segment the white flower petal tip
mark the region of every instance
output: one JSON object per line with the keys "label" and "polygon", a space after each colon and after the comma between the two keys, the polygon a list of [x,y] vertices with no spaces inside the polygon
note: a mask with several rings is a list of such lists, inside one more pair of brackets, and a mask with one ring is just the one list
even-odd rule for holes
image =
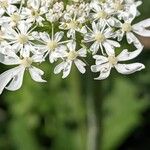
{"label": "white flower petal tip", "polygon": [[144,65],[140,63],[134,63],[132,64],[119,64],[115,66],[116,69],[119,73],[127,75],[130,74],[134,73],[138,71],[140,71],[144,69],[145,69],[145,65]]}
{"label": "white flower petal tip", "polygon": [[132,52],[130,52],[126,49],[121,52],[117,57],[118,61],[124,61],[131,60],[135,58],[141,53],[143,49],[142,48],[137,50],[136,50]]}
{"label": "white flower petal tip", "polygon": [[104,80],[108,78],[110,74],[111,69],[105,69],[100,72],[100,76],[96,78],[93,79],[95,80]]}
{"label": "white flower petal tip", "polygon": [[146,37],[150,37],[150,29],[148,29],[150,26],[150,18],[146,19],[134,25],[133,26],[133,31],[139,35]]}
{"label": "white flower petal tip", "polygon": [[23,68],[19,66],[20,67],[16,67],[7,71],[6,71],[0,75],[0,94],[2,94],[3,90],[6,89],[11,91],[15,91],[21,88],[23,80],[24,70],[25,72],[24,68]]}
{"label": "white flower petal tip", "polygon": [[43,71],[35,67],[31,67],[30,69],[29,67],[29,71],[31,76],[34,81],[39,82],[47,82],[41,78],[43,77],[40,77],[45,73]]}

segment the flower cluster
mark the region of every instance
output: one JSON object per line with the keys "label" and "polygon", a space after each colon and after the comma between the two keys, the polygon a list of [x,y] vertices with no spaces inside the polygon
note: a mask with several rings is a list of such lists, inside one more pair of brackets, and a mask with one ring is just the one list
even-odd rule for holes
{"label": "flower cluster", "polygon": [[[54,63],[56,66],[54,70],[55,74],[63,73],[62,78],[66,78],[71,72],[72,65],[75,65],[79,71],[83,74],[86,72],[86,67],[88,63],[86,59],[88,54],[91,58],[95,59],[95,64],[91,66],[91,71],[100,73],[99,77],[94,79],[101,80],[106,79],[110,74],[112,68],[115,68],[120,74],[130,74],[145,68],[144,64],[138,63],[124,64],[124,62],[133,59],[139,55],[143,49],[143,46],[136,35],[150,37],[150,30],[147,29],[150,27],[150,18],[135,24],[133,23],[134,19],[140,15],[138,8],[142,3],[140,0],[137,1],[133,0],[93,0],[89,2],[82,0],[70,0],[69,4],[58,0],[0,0],[0,62],[1,64],[14,66],[0,75],[0,94],[5,89],[13,91],[18,90],[22,85],[24,73],[28,70],[32,79],[37,82],[46,82],[42,77],[45,73],[40,69],[35,66],[36,62],[39,65],[49,59],[50,64]],[[121,44],[120,44],[124,37],[125,37],[128,44],[132,44],[135,48],[135,50],[130,51],[126,49],[121,49]],[[120,54],[117,53],[121,51]]]}

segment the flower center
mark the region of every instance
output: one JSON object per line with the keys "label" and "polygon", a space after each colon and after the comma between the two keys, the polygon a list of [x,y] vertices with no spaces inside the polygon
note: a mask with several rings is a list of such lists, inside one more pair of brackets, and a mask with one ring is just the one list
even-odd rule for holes
{"label": "flower center", "polygon": [[28,36],[26,35],[20,34],[18,38],[18,42],[21,44],[26,44],[28,41]]}
{"label": "flower center", "polygon": [[7,0],[3,0],[1,1],[0,2],[0,7],[4,9],[8,7],[8,1]]}
{"label": "flower center", "polygon": [[72,50],[74,51],[71,51],[69,52],[67,57],[69,58],[67,59],[72,61],[76,59],[78,55],[76,51]]}
{"label": "flower center", "polygon": [[32,15],[33,16],[37,18],[39,15],[40,17],[40,14],[38,10],[33,9],[31,13]]}
{"label": "flower center", "polygon": [[69,29],[76,29],[78,27],[79,23],[76,21],[74,20],[69,23],[67,25]]}
{"label": "flower center", "polygon": [[108,15],[105,11],[101,11],[97,13],[97,18],[100,18],[105,19],[109,16]]}
{"label": "flower center", "polygon": [[124,23],[122,26],[122,30],[125,32],[129,32],[132,31],[132,27],[130,23]]}
{"label": "flower center", "polygon": [[115,2],[113,5],[113,6],[116,11],[123,10],[124,8],[124,6],[120,3],[122,2]]}
{"label": "flower center", "polygon": [[21,19],[20,15],[17,13],[13,13],[15,14],[11,15],[11,20],[16,23],[18,23]]}
{"label": "flower center", "polygon": [[47,46],[49,50],[49,51],[53,51],[58,47],[58,43],[55,41],[49,41],[47,44]]}
{"label": "flower center", "polygon": [[99,42],[99,43],[103,43],[101,42],[105,41],[106,38],[105,37],[102,33],[97,33],[95,36],[95,40]]}
{"label": "flower center", "polygon": [[113,65],[114,67],[118,62],[117,58],[113,55],[111,56],[109,56],[108,59],[109,63]]}
{"label": "flower center", "polygon": [[25,68],[29,68],[31,65],[33,61],[32,58],[28,57],[23,59],[22,59],[20,64],[24,66]]}

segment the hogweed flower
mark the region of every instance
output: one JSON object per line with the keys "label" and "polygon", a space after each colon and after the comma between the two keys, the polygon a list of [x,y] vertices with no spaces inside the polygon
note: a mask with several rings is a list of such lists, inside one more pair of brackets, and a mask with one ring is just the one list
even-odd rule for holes
{"label": "hogweed flower", "polygon": [[74,63],[80,72],[83,74],[86,72],[85,66],[87,65],[81,60],[79,59],[83,57],[83,58],[86,57],[86,49],[82,48],[81,49],[77,51],[76,48],[76,42],[69,42],[67,45],[67,50],[63,51],[62,49],[61,53],[63,61],[62,63],[55,67],[54,72],[56,74],[61,73],[59,72],[63,71],[63,77],[61,78],[66,78],[70,73],[73,62]]}
{"label": "hogweed flower", "polygon": [[7,71],[6,71],[0,75],[0,84],[1,82],[0,89],[0,95],[4,89],[4,88],[11,91],[19,90],[17,89],[21,88],[23,82],[23,78],[25,71],[25,70],[29,70],[29,72],[31,76],[32,79],[37,82],[47,82],[40,77],[45,73],[43,71],[33,66],[32,65],[33,62],[37,62],[41,61],[39,56],[35,56],[33,55],[32,57],[28,56],[24,57],[21,58],[16,55],[11,49],[13,47],[7,47],[6,50],[5,48],[1,54],[1,58],[0,62],[6,65],[18,65],[18,66],[11,69]]}
{"label": "hogweed flower", "polygon": [[[95,59],[95,63],[91,67],[91,71],[95,73],[100,73],[99,77],[94,79],[99,80],[107,79],[110,74],[113,67],[120,73],[125,75],[137,72],[145,68],[143,64],[137,62],[135,63],[128,64],[128,61],[137,57],[143,51],[143,46],[140,41],[136,36],[136,34],[146,37],[150,37],[150,18],[144,20],[138,23],[133,23],[134,19],[140,15],[138,8],[142,3],[140,0],[137,1],[133,0],[92,0],[91,2],[75,0],[70,0],[70,4],[66,4],[62,1],[54,0],[0,0],[0,63],[4,65],[17,66],[6,71],[0,75],[0,94],[6,89],[12,91],[18,90],[22,86],[24,73],[28,70],[32,79],[37,82],[47,82],[41,77],[45,74],[43,71],[35,67],[34,64],[42,65],[47,60],[46,58],[48,55],[50,63],[57,64],[54,69],[54,74],[63,73],[62,78],[68,77],[71,71],[73,65],[75,65],[78,71],[82,74],[86,73],[86,67],[90,66],[88,65],[87,53],[93,59]],[[124,36],[126,36],[127,44],[132,45],[136,48],[131,51],[126,49],[122,50],[121,42]],[[119,56],[115,49],[120,50]],[[123,62],[127,61],[127,63]]]}
{"label": "hogweed flower", "polygon": [[120,73],[123,74],[129,74],[133,73],[137,71],[139,71],[145,68],[145,66],[143,64],[139,63],[123,64],[119,63],[122,62],[127,61],[132,59],[136,57],[140,54],[141,50],[136,50],[132,52],[128,52],[128,50],[123,50],[117,57],[114,50],[112,48],[111,52],[110,50],[106,50],[107,54],[107,58],[106,56],[98,55],[93,56],[94,59],[96,59],[96,65],[91,66],[91,70],[94,72],[100,72],[100,76],[97,78],[94,79],[99,80],[106,79],[110,74],[111,69],[114,68]]}

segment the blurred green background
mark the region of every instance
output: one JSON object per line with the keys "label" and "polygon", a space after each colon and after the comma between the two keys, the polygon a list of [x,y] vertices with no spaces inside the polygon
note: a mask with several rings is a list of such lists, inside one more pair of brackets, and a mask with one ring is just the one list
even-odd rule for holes
{"label": "blurred green background", "polygon": [[[146,48],[143,52],[136,60],[146,64],[146,70],[127,76],[120,75],[113,71],[110,77],[104,81],[93,81],[94,75],[89,71],[84,76],[80,75],[76,69],[73,69],[68,79],[62,80],[61,76],[57,76],[53,74],[54,67],[46,63],[40,67],[46,72],[46,79],[49,81],[45,84],[40,84],[33,82],[28,74],[25,75],[23,87],[18,92],[11,92],[5,91],[0,97],[0,150],[150,150],[150,49]],[[143,0],[143,5],[139,7],[142,14],[136,21],[138,21],[150,17],[150,1],[146,0]],[[6,69],[4,65],[0,65],[0,72],[2,72]]]}

